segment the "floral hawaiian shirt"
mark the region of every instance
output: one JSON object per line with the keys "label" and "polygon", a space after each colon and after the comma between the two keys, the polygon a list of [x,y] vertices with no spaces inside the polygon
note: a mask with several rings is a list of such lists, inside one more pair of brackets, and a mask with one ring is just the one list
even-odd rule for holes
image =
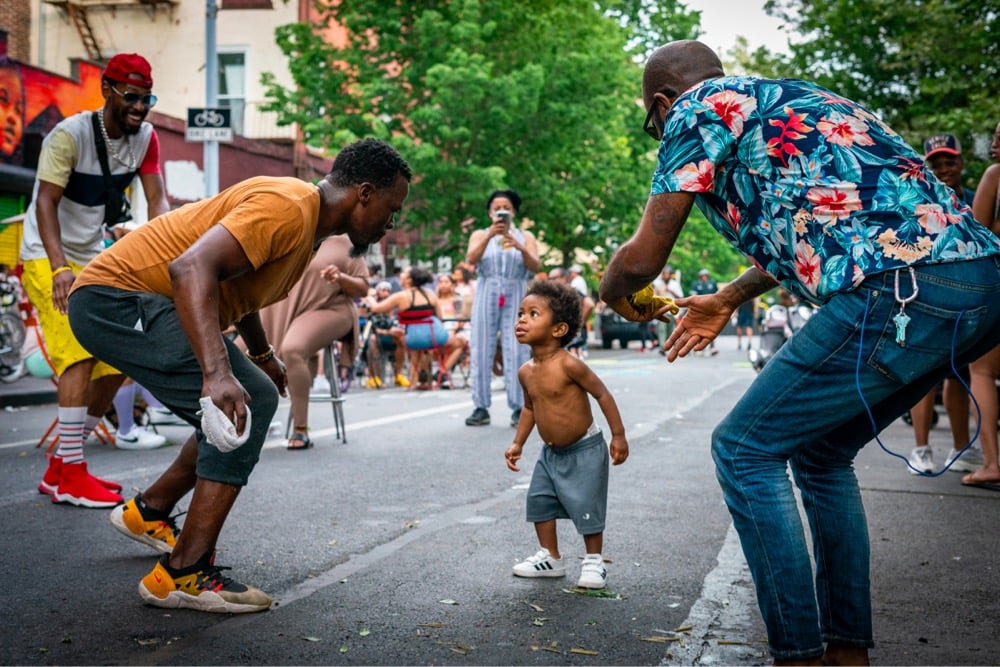
{"label": "floral hawaiian shirt", "polygon": [[922,159],[903,139],[865,108],[813,84],[796,80],[772,80],[750,77],[724,77],[705,81],[681,94],[668,113],[650,193],[697,192],[695,203],[719,232],[758,266],[793,292],[813,302],[824,302],[836,293],[854,288],[869,275],[912,265],[953,261],[1000,254],[1000,240],[972,217],[971,209],[925,167]]}

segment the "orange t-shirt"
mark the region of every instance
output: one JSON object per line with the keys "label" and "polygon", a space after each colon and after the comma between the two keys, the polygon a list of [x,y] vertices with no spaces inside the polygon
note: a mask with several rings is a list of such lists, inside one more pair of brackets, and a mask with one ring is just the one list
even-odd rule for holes
{"label": "orange t-shirt", "polygon": [[296,178],[255,177],[234,185],[214,197],[190,204],[160,216],[127,235],[97,256],[76,279],[73,290],[88,285],[103,285],[130,291],[152,292],[173,298],[168,265],[190,247],[213,225],[222,224],[239,243],[255,269],[220,284],[219,321],[221,329],[268,305],[284,298],[299,279],[312,258],[321,200],[317,186]]}

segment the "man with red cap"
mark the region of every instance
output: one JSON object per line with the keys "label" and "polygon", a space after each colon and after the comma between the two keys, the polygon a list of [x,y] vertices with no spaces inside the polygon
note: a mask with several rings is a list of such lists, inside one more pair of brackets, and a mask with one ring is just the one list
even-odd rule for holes
{"label": "man with red cap", "polygon": [[[83,443],[108,409],[124,378],[117,370],[99,362],[77,342],[66,317],[68,295],[78,273],[105,248],[105,237],[119,238],[131,216],[125,190],[138,175],[146,200],[150,219],[169,210],[159,164],[159,142],[152,125],[144,119],[156,101],[149,62],[138,54],[117,54],[108,63],[102,77],[101,90],[105,103],[100,110],[80,112],[59,122],[44,140],[40,154],[32,200],[26,215],[21,256],[24,266],[23,283],[38,312],[49,355],[58,377],[58,449],[50,460],[38,491],[52,495],[53,501],[85,507],[106,508],[122,503],[121,484],[90,475],[83,457]],[[133,449],[165,444],[162,437],[141,432]]]}

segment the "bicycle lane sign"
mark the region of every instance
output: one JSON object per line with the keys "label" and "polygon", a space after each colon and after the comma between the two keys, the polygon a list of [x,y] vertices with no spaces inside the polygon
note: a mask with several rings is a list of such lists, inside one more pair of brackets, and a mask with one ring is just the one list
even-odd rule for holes
{"label": "bicycle lane sign", "polygon": [[231,108],[187,108],[187,121],[185,131],[185,140],[191,142],[207,141],[230,142],[234,139],[231,121]]}

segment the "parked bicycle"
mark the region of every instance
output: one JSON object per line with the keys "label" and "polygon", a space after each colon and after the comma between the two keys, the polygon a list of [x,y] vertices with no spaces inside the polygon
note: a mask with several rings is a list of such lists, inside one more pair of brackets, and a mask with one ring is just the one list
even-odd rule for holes
{"label": "parked bicycle", "polygon": [[20,378],[25,372],[25,365],[22,353],[25,341],[26,331],[22,318],[20,305],[26,298],[18,278],[5,270],[0,270],[0,382],[10,383]]}

